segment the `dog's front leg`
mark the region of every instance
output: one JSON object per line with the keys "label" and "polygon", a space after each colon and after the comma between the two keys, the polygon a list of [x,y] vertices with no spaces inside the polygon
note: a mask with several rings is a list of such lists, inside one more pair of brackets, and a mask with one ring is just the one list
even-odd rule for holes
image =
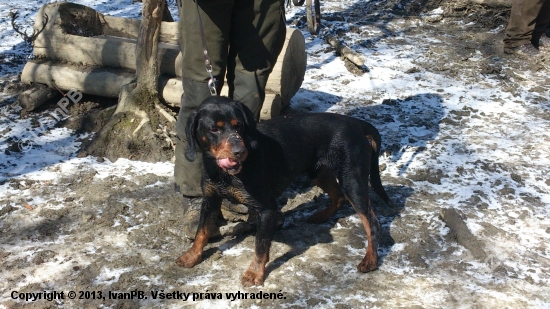
{"label": "dog's front leg", "polygon": [[242,282],[243,286],[262,285],[265,278],[265,266],[269,259],[269,254],[271,243],[277,224],[278,214],[276,210],[260,210],[257,215],[257,230],[255,242],[255,256],[252,262],[242,278]]}
{"label": "dog's front leg", "polygon": [[210,232],[215,224],[216,219],[220,210],[222,201],[222,197],[212,196],[210,197],[205,197],[202,204],[198,228],[193,245],[183,254],[176,260],[176,265],[188,268],[193,267],[201,261],[204,248],[208,242]]}

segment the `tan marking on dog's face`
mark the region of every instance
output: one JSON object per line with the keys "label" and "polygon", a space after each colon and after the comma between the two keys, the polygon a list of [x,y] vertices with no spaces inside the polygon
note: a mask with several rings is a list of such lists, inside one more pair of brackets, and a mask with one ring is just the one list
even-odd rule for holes
{"label": "tan marking on dog's face", "polygon": [[233,126],[237,126],[239,122],[238,121],[237,119],[231,119],[230,124]]}
{"label": "tan marking on dog's face", "polygon": [[208,140],[206,136],[202,136],[201,139],[203,142],[207,142]]}
{"label": "tan marking on dog's face", "polygon": [[225,122],[220,120],[221,121],[217,121],[216,124],[218,127],[223,128],[225,126]]}
{"label": "tan marking on dog's face", "polygon": [[232,158],[233,156],[230,143],[228,143],[226,139],[222,140],[220,144],[211,146],[210,150],[214,158]]}

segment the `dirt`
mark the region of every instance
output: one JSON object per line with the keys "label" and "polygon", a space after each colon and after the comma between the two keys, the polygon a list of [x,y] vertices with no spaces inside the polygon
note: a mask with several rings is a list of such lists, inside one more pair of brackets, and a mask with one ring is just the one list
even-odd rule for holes
{"label": "dirt", "polygon": [[[191,269],[178,268],[173,261],[190,246],[179,229],[182,223],[182,197],[174,191],[171,173],[146,172],[129,167],[122,174],[102,176],[101,168],[83,164],[67,174],[58,166],[47,167],[47,172],[67,175],[57,181],[8,179],[9,190],[25,190],[25,194],[0,197],[0,213],[3,248],[0,255],[2,265],[0,290],[34,293],[44,291],[97,291],[94,295],[77,294],[77,299],[27,302],[5,297],[0,304],[8,308],[150,308],[192,306],[200,307],[343,308],[377,307],[436,308],[489,308],[546,306],[550,301],[547,286],[550,267],[547,244],[531,246],[526,254],[493,245],[497,241],[531,242],[518,231],[536,221],[534,213],[549,206],[534,193],[548,194],[550,179],[547,175],[525,175],[521,166],[478,160],[452,171],[432,166],[417,168],[397,178],[383,173],[383,183],[396,208],[388,208],[373,194],[372,199],[382,227],[379,255],[381,270],[362,275],[355,270],[364,253],[365,241],[364,230],[350,205],[346,204],[328,223],[316,225],[306,223],[307,216],[329,203],[329,197],[303,179],[299,179],[277,200],[286,218],[282,229],[275,235],[265,286],[247,289],[240,285],[240,278],[253,257],[254,233],[214,239],[207,247],[202,263]],[[502,30],[508,18],[509,7],[483,6],[461,1],[421,0],[375,1],[345,11],[322,15],[330,33],[335,34],[344,42],[354,42],[351,35],[360,35],[360,31],[350,32],[336,22],[340,21],[361,26],[377,25],[389,45],[401,45],[403,38],[392,33],[439,38],[426,52],[418,55],[413,67],[403,71],[422,84],[426,72],[436,72],[474,85],[485,82],[480,76],[489,76],[503,82],[505,91],[514,94],[525,79],[520,72],[548,71],[548,61],[530,62],[502,55]],[[470,121],[483,120],[498,126],[500,118],[469,107],[448,112],[436,107],[448,98],[445,89],[436,89],[421,97],[390,98],[374,93],[372,101],[359,105],[343,103],[343,113],[378,123],[394,123],[401,129],[384,135],[382,172],[392,162],[401,160],[406,148],[415,156],[425,154],[428,148],[444,147],[454,131]],[[116,102],[86,96],[83,104],[71,107],[69,120],[59,124],[80,133],[97,132],[106,121]],[[468,235],[480,243],[493,244],[488,256],[460,244],[455,233],[442,233],[448,228],[439,217],[439,206],[453,206],[455,202],[464,210],[459,221],[481,222]],[[499,175],[498,180],[480,179],[480,188],[467,199],[453,202],[454,192],[429,190],[429,186],[462,179],[475,176],[477,171]],[[540,76],[531,90],[533,100],[546,104],[550,75]],[[508,215],[496,219],[487,194],[491,190],[497,190]],[[153,294],[159,292],[197,293],[196,300],[153,300]],[[546,182],[546,186],[519,193],[516,189],[535,176]],[[0,84],[15,95],[26,87],[12,80]],[[148,299],[114,299],[108,296],[129,296],[132,291],[143,291]],[[502,262],[494,251],[528,266],[521,268]],[[225,293],[248,293],[246,299],[231,302]],[[550,113],[536,104],[528,107],[548,120]],[[278,299],[256,299],[259,292],[282,294]],[[408,134],[415,128],[425,128],[429,133],[421,138]],[[523,143],[531,145],[524,153],[536,152],[537,142],[528,139]],[[357,75],[366,73],[346,61],[347,69]],[[364,48],[374,48],[377,43],[374,38],[361,42]],[[293,23],[306,32],[304,18],[296,17]],[[33,117],[52,108],[53,104],[23,117]],[[443,17],[426,14],[439,7],[444,11]],[[545,227],[545,235],[535,234],[533,238],[550,237],[550,227]],[[434,152],[426,156],[436,162],[442,153]],[[502,227],[484,221],[485,217],[504,223]],[[485,151],[496,147],[478,141]],[[474,151],[453,146],[466,155]],[[294,112],[305,112],[308,108],[298,107]],[[468,61],[474,57],[481,57],[483,61]],[[403,172],[410,162],[399,167]],[[491,183],[482,189],[482,181]],[[529,206],[515,208],[516,203]]]}

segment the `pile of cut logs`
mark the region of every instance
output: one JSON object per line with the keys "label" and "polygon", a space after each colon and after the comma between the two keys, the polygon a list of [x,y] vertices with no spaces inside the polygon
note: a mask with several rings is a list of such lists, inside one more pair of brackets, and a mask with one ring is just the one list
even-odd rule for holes
{"label": "pile of cut logs", "polygon": [[[83,93],[109,97],[118,97],[122,85],[129,83],[134,79],[136,66],[135,49],[140,23],[138,19],[115,17],[102,14],[89,7],[68,2],[45,4],[39,11],[35,24],[35,31],[45,28],[34,40],[34,51],[35,59],[27,62],[21,76],[23,82],[35,85],[20,96],[20,102],[29,110],[48,100],[59,90],[67,91],[74,89]],[[267,84],[265,100],[260,119],[268,119],[277,114],[286,106],[300,87],[305,73],[306,63],[305,43],[303,35],[296,29],[288,28],[285,44]],[[178,107],[183,90],[181,83],[181,57],[177,40],[177,22],[162,22],[158,56],[160,65],[159,92],[163,101],[169,106]],[[228,94],[225,86],[221,94]]]}

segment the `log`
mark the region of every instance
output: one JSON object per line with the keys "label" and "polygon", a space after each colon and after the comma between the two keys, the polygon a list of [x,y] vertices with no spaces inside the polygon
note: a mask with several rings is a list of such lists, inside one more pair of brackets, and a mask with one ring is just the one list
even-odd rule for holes
{"label": "log", "polygon": [[159,93],[162,98],[166,104],[172,107],[179,108],[181,101],[181,97],[183,93],[183,89],[182,82],[180,78],[175,78],[164,75],[160,75],[159,78]]}
{"label": "log", "polygon": [[[117,68],[123,68],[136,71],[136,60],[135,55],[136,41],[128,38],[112,37],[87,37],[72,35],[66,35],[58,36],[56,35],[51,37],[47,43],[35,41],[34,51],[35,57],[99,67],[103,66]],[[181,76],[181,54],[178,46],[160,42],[158,56],[161,74],[165,74],[175,76]]]}
{"label": "log", "polygon": [[[58,35],[59,33],[76,35],[88,37],[99,36],[112,36],[133,39],[137,39],[139,31],[140,23],[139,19],[119,17],[104,15],[87,6],[68,2],[57,2],[43,5],[37,15],[34,26],[36,30],[41,29],[46,13],[49,21],[44,32],[39,35],[37,39],[49,40],[52,35]],[[178,45],[177,41],[178,37],[177,22],[161,22],[161,34],[160,41],[168,44]]]}
{"label": "log", "polygon": [[266,93],[265,97],[260,114],[260,121],[268,120],[280,114],[283,108],[282,100],[281,95],[272,93]]}
{"label": "log", "polygon": [[[83,93],[114,98],[118,98],[122,86],[131,82],[134,78],[134,74],[122,69],[112,68],[93,68],[42,60],[32,60],[27,62],[21,74],[21,81],[25,83],[43,84],[53,89],[58,89],[66,91],[75,89]],[[173,107],[179,107],[183,91],[181,79],[162,75],[159,78],[159,93],[166,104]],[[279,115],[281,108],[281,97],[277,94],[267,93],[261,113],[261,120],[269,119],[274,115]],[[221,91],[221,95],[227,95],[228,91],[228,87],[224,86]]]}
{"label": "log", "polygon": [[128,72],[126,70],[113,68],[98,68],[84,67],[41,60],[31,60],[24,66],[21,76],[21,81],[25,83],[39,83],[44,84],[51,88],[67,91],[73,89],[89,94],[107,97],[118,97],[121,86],[130,82],[134,79],[134,73]]}
{"label": "log", "polygon": [[287,28],[286,38],[281,52],[268,79],[265,91],[280,95],[280,99],[281,109],[289,105],[291,99],[300,88],[304,78],[307,64],[307,57],[305,49],[305,40],[303,35],[299,30],[291,28]]}
{"label": "log", "polygon": [[[103,24],[103,35],[110,36],[120,36],[128,38],[136,39],[138,35],[140,22],[139,19],[117,17],[104,15],[102,16]],[[178,46],[178,22],[163,22],[161,23],[160,38],[161,42]]]}
{"label": "log", "polygon": [[57,98],[62,95],[56,90],[48,87],[42,84],[35,84],[32,88],[25,91],[20,94],[18,98],[18,101],[25,111],[32,111],[49,101]]}

